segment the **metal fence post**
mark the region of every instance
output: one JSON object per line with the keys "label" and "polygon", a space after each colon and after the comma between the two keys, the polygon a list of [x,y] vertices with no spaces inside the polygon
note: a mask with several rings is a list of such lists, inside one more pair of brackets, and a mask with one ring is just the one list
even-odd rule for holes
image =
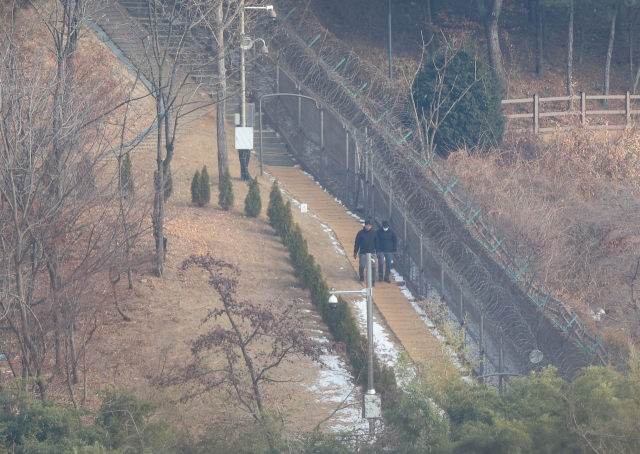
{"label": "metal fence post", "polygon": [[584,125],[586,124],[586,94],[583,90],[580,95],[581,96],[580,100],[581,116],[581,124]]}
{"label": "metal fence post", "polygon": [[423,285],[424,281],[423,252],[424,247],[423,242],[423,234],[421,230],[420,235],[420,259],[419,274],[420,272],[419,279],[419,291],[421,295],[424,295],[425,293]]}
{"label": "metal fence post", "polygon": [[503,375],[504,371],[503,354],[503,341],[502,332],[500,335],[499,357],[499,391],[500,395],[502,395],[504,391],[503,386],[504,388]]}
{"label": "metal fence post", "polygon": [[326,186],[325,174],[326,160],[324,144],[324,110],[322,106],[320,109],[320,179],[323,185]]}
{"label": "metal fence post", "polygon": [[534,94],[533,103],[533,126],[534,134],[538,136],[539,130],[539,98],[538,94]]}
{"label": "metal fence post", "polygon": [[[481,305],[480,320],[480,339],[479,343],[480,353],[480,377],[484,376],[485,372],[484,357],[484,316],[482,311],[482,307]],[[484,383],[484,378],[480,378],[480,383]]]}
{"label": "metal fence post", "polygon": [[[280,72],[279,65],[276,65],[276,93],[279,94],[280,92]],[[276,120],[276,125],[279,125],[279,106],[280,98],[278,95],[276,98],[276,116],[275,114]]]}
{"label": "metal fence post", "polygon": [[441,300],[444,301],[445,299],[444,277],[444,268],[443,264],[440,264],[441,274],[440,278],[441,284]]}
{"label": "metal fence post", "polygon": [[373,169],[373,159],[371,156],[370,161],[370,168],[371,182],[370,193],[371,199],[370,203],[371,209],[371,217],[373,222],[375,222],[375,175]]}
{"label": "metal fence post", "polygon": [[408,266],[409,262],[407,259],[408,252],[407,239],[407,220],[406,205],[406,201],[404,205],[403,216],[403,270],[403,274],[408,277]]}
{"label": "metal fence post", "polygon": [[389,189],[389,201],[388,218],[389,222],[391,221],[393,206],[393,189],[391,184],[390,182]]}
{"label": "metal fence post", "polygon": [[[303,133],[301,125],[302,103],[302,98],[298,97],[298,106],[297,125],[298,129],[299,147],[299,155],[302,159],[304,156],[304,140]],[[299,95],[302,93],[301,85],[297,85],[297,91]]]}
{"label": "metal fence post", "polygon": [[345,124],[344,126],[345,130],[345,169],[344,192],[344,202],[345,206],[350,206],[349,199],[349,171],[350,173],[349,164],[349,132]]}
{"label": "metal fence post", "polygon": [[628,92],[627,90],[625,97],[625,104],[626,124],[627,127],[630,123],[631,109],[630,100],[631,102],[629,90]]}

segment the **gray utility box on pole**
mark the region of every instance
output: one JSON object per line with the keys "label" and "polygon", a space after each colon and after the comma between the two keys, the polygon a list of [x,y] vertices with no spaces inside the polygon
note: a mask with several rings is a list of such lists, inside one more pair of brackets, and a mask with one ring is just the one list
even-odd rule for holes
{"label": "gray utility box on pole", "polygon": [[381,418],[381,400],[380,395],[372,394],[363,394],[363,418],[368,419],[372,419]]}
{"label": "gray utility box on pole", "polygon": [[[245,122],[247,127],[255,127],[255,103],[246,103],[246,118]],[[235,110],[235,125],[240,127],[241,123],[241,107],[242,106],[238,105]]]}

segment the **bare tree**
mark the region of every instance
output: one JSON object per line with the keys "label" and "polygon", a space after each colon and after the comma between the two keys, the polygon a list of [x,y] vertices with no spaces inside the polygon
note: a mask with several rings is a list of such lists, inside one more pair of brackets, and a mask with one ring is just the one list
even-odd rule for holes
{"label": "bare tree", "polygon": [[[181,399],[185,401],[214,389],[223,388],[231,395],[238,406],[266,430],[271,445],[274,434],[271,433],[267,391],[269,387],[279,383],[287,383],[293,380],[278,377],[277,370],[280,365],[297,357],[307,357],[318,362],[324,349],[322,344],[306,335],[296,302],[287,304],[281,301],[259,306],[249,301],[238,301],[236,293],[240,271],[234,265],[214,258],[210,255],[192,256],[183,263],[182,271],[195,267],[208,271],[211,284],[221,298],[222,308],[210,310],[202,324],[222,318],[225,323],[220,323],[191,342],[192,360],[186,367],[171,377],[161,377],[156,384],[167,386],[186,383],[190,387]],[[215,358],[221,359],[219,366],[212,364]]]}
{"label": "bare tree", "polygon": [[[41,393],[45,393],[48,384],[66,370],[69,384],[77,383],[79,355],[76,337],[79,317],[91,317],[104,299],[99,298],[101,278],[113,263],[120,260],[119,238],[123,234],[118,216],[118,172],[111,145],[116,138],[121,106],[126,104],[126,94],[118,90],[118,84],[104,64],[87,53],[80,62],[77,58],[81,17],[86,13],[86,5],[51,2],[34,5],[28,10],[12,9],[6,12],[0,34],[0,165],[0,247],[2,251],[0,274],[1,289],[0,310],[4,316],[0,322],[11,334],[9,349],[20,359],[20,365],[12,363],[11,370],[25,378],[34,377]],[[55,352],[56,370],[45,375],[45,361],[50,351]],[[83,351],[88,338],[83,335]]]}

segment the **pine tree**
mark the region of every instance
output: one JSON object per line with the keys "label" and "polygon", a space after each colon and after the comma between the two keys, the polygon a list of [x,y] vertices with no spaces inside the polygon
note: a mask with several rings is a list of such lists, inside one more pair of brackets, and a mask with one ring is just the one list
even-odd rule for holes
{"label": "pine tree", "polygon": [[[169,165],[168,171],[167,178],[164,185],[164,201],[166,202],[171,195],[172,195],[173,189],[172,175],[170,166]],[[158,186],[158,173],[155,169],[153,179],[154,177],[154,186]]]}
{"label": "pine tree", "polygon": [[191,199],[193,204],[200,206],[201,197],[200,190],[200,182],[201,178],[199,169],[198,171],[197,169],[191,183]]}
{"label": "pine tree", "polygon": [[124,156],[124,158],[122,161],[120,175],[120,188],[126,193],[130,195],[134,194],[134,183],[132,171],[132,165],[128,151]]}
{"label": "pine tree", "polygon": [[230,210],[234,203],[234,198],[233,187],[229,170],[225,168],[224,178],[220,180],[218,187],[219,189],[219,199],[218,203],[221,208],[226,211]]}
{"label": "pine tree", "polygon": [[258,181],[256,176],[256,178],[251,180],[249,184],[249,191],[245,199],[245,213],[250,217],[256,217],[261,213],[262,205]]}
{"label": "pine tree", "polygon": [[211,197],[211,192],[210,181],[206,165],[204,165],[202,171],[200,175],[199,188],[200,199],[199,206],[203,206],[209,204]]}

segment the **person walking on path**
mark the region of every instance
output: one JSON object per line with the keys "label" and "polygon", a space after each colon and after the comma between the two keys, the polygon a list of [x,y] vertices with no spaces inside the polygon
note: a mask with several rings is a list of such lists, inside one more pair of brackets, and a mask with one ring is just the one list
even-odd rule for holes
{"label": "person walking on path", "polygon": [[[378,244],[378,237],[376,231],[372,230],[371,220],[367,219],[362,230],[359,231],[356,237],[355,241],[354,258],[358,258],[359,254],[359,278],[362,283],[364,280],[364,272],[366,265],[366,254],[371,253],[374,258],[379,249]],[[374,284],[376,271],[375,260],[372,258],[372,284]]]}
{"label": "person walking on path", "polygon": [[390,273],[393,255],[397,250],[397,237],[393,231],[390,228],[388,221],[383,221],[382,228],[377,231],[378,243],[379,247],[378,252],[378,260],[379,280],[383,281],[383,269],[384,271],[384,281],[390,284]]}

